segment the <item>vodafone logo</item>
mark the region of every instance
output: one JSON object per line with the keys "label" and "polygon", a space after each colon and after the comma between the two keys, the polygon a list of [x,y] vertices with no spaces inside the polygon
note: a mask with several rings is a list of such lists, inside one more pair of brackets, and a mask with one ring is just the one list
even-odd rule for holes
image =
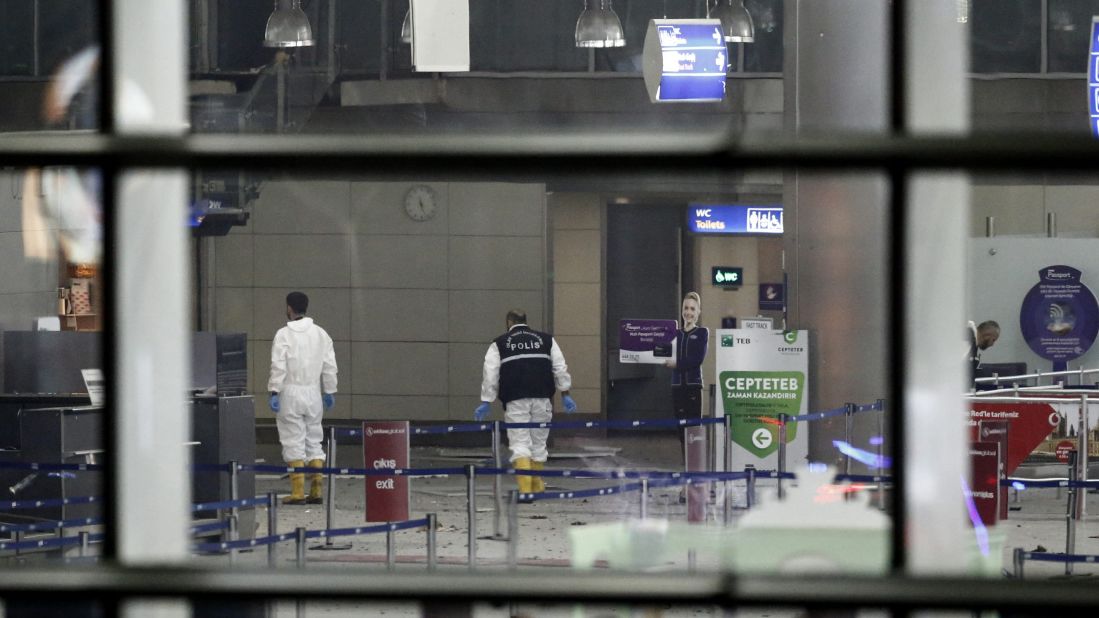
{"label": "vodafone logo", "polygon": [[1061,416],[1058,412],[1054,411],[1055,412],[1051,412],[1048,418],[1049,424],[1054,427],[1058,426],[1061,420]]}

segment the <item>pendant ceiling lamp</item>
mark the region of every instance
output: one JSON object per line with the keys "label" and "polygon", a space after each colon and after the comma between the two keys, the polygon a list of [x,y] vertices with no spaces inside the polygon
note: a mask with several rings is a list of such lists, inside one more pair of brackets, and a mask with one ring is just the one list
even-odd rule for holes
{"label": "pendant ceiling lamp", "polygon": [[717,0],[717,6],[708,14],[712,19],[720,19],[725,42],[754,43],[754,25],[750,14],[744,6],[743,0]]}
{"label": "pendant ceiling lamp", "polygon": [[411,44],[412,40],[411,11],[410,7],[404,17],[401,28],[400,39],[402,43]]}
{"label": "pendant ceiling lamp", "polygon": [[263,46],[268,47],[283,48],[304,47],[314,45],[313,35],[308,18],[300,6],[300,0],[274,0],[274,10],[267,22]]}
{"label": "pendant ceiling lamp", "polygon": [[[621,47],[625,45],[625,37],[621,22],[613,9],[611,0],[586,0],[584,9],[577,21],[575,32],[576,47],[592,48]],[[589,6],[598,1],[599,9],[594,9]]]}

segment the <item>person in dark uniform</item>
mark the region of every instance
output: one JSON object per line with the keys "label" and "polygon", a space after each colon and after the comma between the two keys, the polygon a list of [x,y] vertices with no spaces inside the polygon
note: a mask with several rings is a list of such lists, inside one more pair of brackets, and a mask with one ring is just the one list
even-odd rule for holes
{"label": "person in dark uniform", "polygon": [[[564,357],[555,339],[549,334],[535,331],[526,324],[527,318],[525,310],[513,309],[506,314],[507,332],[494,340],[485,354],[481,392],[481,403],[475,410],[475,419],[481,421],[489,414],[491,402],[499,397],[505,407],[505,420],[510,423],[549,422],[552,418],[552,395],[561,390],[563,406],[566,412],[574,412],[577,407],[569,392],[571,380]],[[542,470],[548,457],[546,445],[549,429],[507,429],[511,462],[516,470]],[[541,477],[517,475],[520,494],[538,493],[544,491],[544,483]]]}
{"label": "person in dark uniform", "polygon": [[997,322],[989,320],[976,325],[971,320],[967,325],[966,333],[969,346],[967,357],[970,369],[969,379],[971,385],[974,384],[981,361],[981,353],[995,344],[1000,335],[1000,327]]}
{"label": "person in dark uniform", "polygon": [[[675,358],[665,361],[665,365],[673,369],[671,379],[675,418],[680,419],[694,419],[702,417],[702,397],[703,383],[701,366],[708,351],[708,329],[698,326],[698,320],[700,316],[700,295],[692,291],[685,295],[682,302],[681,312],[683,323],[677,334]],[[678,436],[683,447],[683,434],[681,430]]]}

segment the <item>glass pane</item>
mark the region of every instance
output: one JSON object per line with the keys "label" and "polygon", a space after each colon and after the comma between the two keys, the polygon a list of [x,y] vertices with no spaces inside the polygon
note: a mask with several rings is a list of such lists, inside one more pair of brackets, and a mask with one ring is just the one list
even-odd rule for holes
{"label": "glass pane", "polygon": [[972,71],[976,73],[1032,73],[1041,71],[1041,0],[973,0],[970,18],[972,42]]}
{"label": "glass pane", "polygon": [[755,29],[755,42],[743,46],[745,54],[745,72],[774,72],[779,73],[783,72],[784,34],[783,30],[784,8],[782,0],[749,0],[744,4],[752,16]]}
{"label": "glass pane", "polygon": [[[518,180],[503,170],[474,179],[444,174],[397,180],[380,175],[298,174],[208,169],[194,181],[196,204],[222,203],[195,216],[197,347],[208,346],[195,368],[195,407],[220,408],[222,447],[201,463],[247,462],[237,485],[241,496],[278,494],[282,500],[272,532],[264,505],[242,511],[239,535],[260,545],[236,556],[237,564],[268,565],[268,535],[297,529],[342,531],[307,545],[348,547],[342,552],[308,552],[308,562],[379,570],[388,559],[385,529],[343,534],[350,527],[409,520],[413,529],[394,533],[396,569],[412,574],[424,573],[429,550],[421,519],[436,514],[439,568],[464,569],[469,557],[469,497],[464,465],[476,465],[475,561],[480,569],[609,566],[626,569],[780,571],[789,557],[768,561],[754,550],[733,549],[740,538],[772,539],[766,525],[738,538],[733,529],[770,520],[778,483],[769,472],[783,467],[799,477],[783,480],[787,512],[810,520],[835,508],[866,521],[873,532],[858,531],[859,561],[850,562],[851,536],[832,544],[834,567],[887,571],[889,486],[863,480],[834,482],[835,473],[888,475],[882,399],[887,385],[884,299],[887,291],[884,184],[876,175],[783,174],[780,170],[729,173],[558,175]],[[788,459],[779,464],[777,416],[840,409],[847,400],[860,403],[848,434],[842,421],[791,420],[787,425]],[[679,342],[633,349],[628,323],[684,331]],[[729,443],[734,476],[727,482],[685,484],[671,472],[722,470]],[[409,422],[412,448],[384,451],[376,438],[394,428],[364,423]],[[509,428],[493,450],[492,422],[588,422],[543,431]],[[532,392],[506,368],[548,355]],[[324,408],[320,430],[295,429],[287,419]],[[296,543],[277,543],[276,568],[292,567]],[[234,564],[222,551],[198,558],[211,568]],[[509,492],[519,490],[515,529],[508,526]],[[787,548],[808,552],[809,538],[784,535]],[[796,206],[785,203],[784,178],[801,194]],[[328,463],[348,469],[332,478],[312,471]],[[712,419],[683,438],[677,419],[698,423]],[[548,472],[548,477],[501,474],[497,468]],[[384,475],[391,468],[413,468],[411,479]],[[728,414],[736,430],[731,444],[720,421]],[[831,342],[869,334],[857,348]],[[226,476],[195,480],[214,491]],[[746,463],[761,471],[749,484]],[[781,224],[797,220],[800,236]],[[318,333],[312,345],[296,333]],[[756,352],[748,339],[776,353]],[[554,372],[558,350],[565,366]]]}
{"label": "glass pane", "polygon": [[1049,7],[1048,39],[1049,43],[1049,72],[1062,72],[1086,73],[1088,56],[1090,48],[1088,41],[1091,28],[1092,16],[1099,14],[1099,2],[1051,0]]}
{"label": "glass pane", "polygon": [[[8,169],[0,173],[0,182],[7,188],[0,197],[0,250],[5,266],[0,281],[0,354],[3,360],[0,396],[0,485],[5,499],[0,502],[0,555],[9,566],[23,563],[93,565],[103,552],[105,531],[103,525],[104,477],[100,468],[107,456],[105,434],[111,426],[104,407],[103,306],[101,177],[97,170],[49,167],[29,169]],[[30,603],[8,603],[7,616],[31,615],[51,604],[47,600]],[[77,611],[83,604],[65,604],[63,611]]]}

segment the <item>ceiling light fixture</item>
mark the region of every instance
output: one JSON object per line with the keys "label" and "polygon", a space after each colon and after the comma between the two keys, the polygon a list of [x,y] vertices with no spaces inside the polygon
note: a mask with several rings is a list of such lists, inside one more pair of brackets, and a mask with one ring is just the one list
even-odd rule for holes
{"label": "ceiling light fixture", "polygon": [[754,42],[754,26],[751,15],[744,6],[743,0],[717,0],[717,5],[709,13],[709,17],[720,20],[725,42],[731,42],[750,43]]}
{"label": "ceiling light fixture", "polygon": [[598,0],[600,8],[592,9],[589,5],[590,0],[585,0],[584,9],[577,21],[575,32],[575,42],[577,47],[586,48],[622,47],[626,42],[621,22],[613,9],[612,0]]}
{"label": "ceiling light fixture", "polygon": [[287,48],[313,46],[314,42],[311,28],[308,18],[300,6],[300,0],[288,0],[289,8],[285,6],[287,0],[274,0],[274,10],[267,21],[263,45],[266,47]]}

